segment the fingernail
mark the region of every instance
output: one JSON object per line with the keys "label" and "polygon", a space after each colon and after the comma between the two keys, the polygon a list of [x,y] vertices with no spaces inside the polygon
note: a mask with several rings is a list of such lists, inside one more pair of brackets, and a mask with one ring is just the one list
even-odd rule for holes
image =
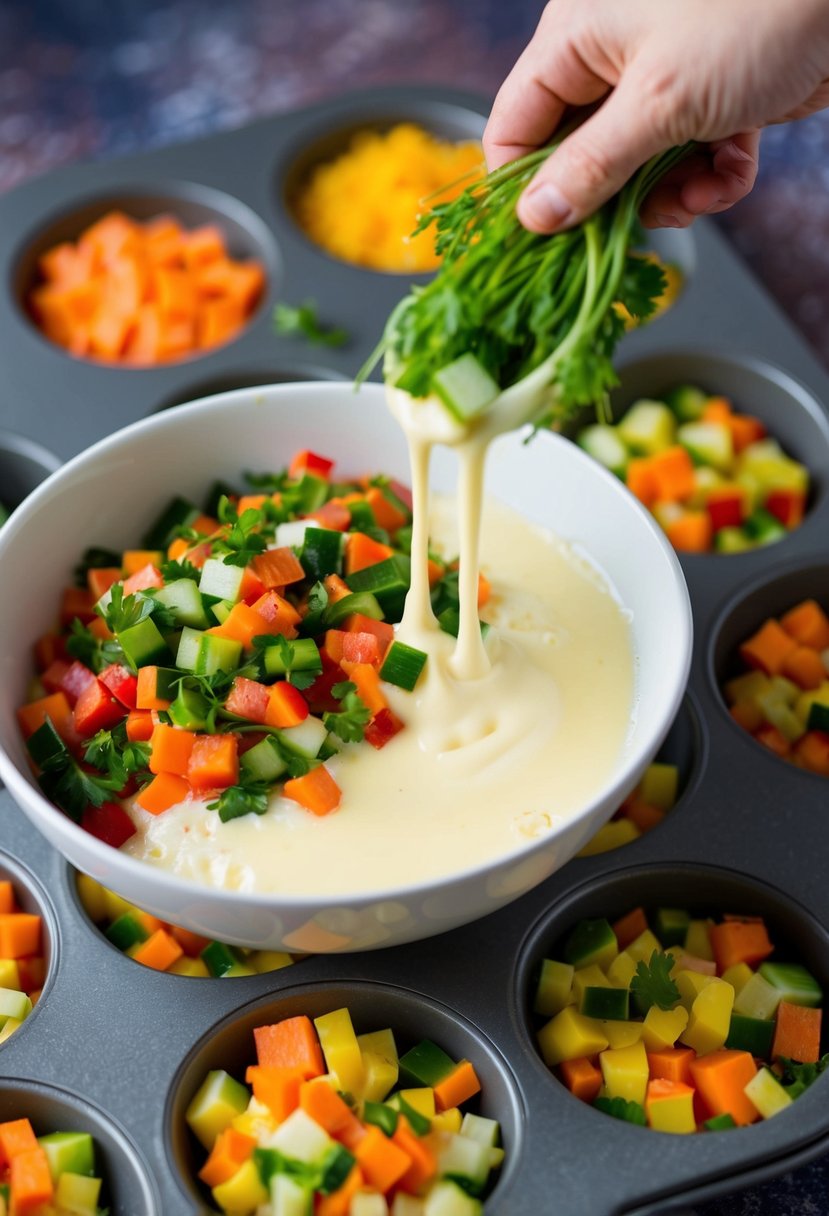
{"label": "fingernail", "polygon": [[568,221],[573,213],[573,208],[554,184],[542,182],[527,188],[519,202],[519,216],[523,222],[529,222],[533,227],[546,231],[550,231],[559,227]]}
{"label": "fingernail", "polygon": [[654,215],[654,222],[660,227],[676,228],[680,227],[680,221],[676,216],[669,214],[658,213]]}

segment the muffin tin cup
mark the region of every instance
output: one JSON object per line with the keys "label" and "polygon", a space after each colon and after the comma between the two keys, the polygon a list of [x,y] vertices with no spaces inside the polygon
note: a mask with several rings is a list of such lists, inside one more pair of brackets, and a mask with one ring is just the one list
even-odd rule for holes
{"label": "muffin tin cup", "polygon": [[0,881],[11,880],[18,908],[23,912],[41,916],[41,950],[46,966],[46,974],[40,997],[29,1015],[11,1037],[0,1045],[0,1077],[3,1073],[2,1052],[32,1030],[50,995],[57,971],[60,952],[60,929],[53,904],[40,882],[29,869],[4,851],[0,849]]}
{"label": "muffin tin cup", "polygon": [[[820,779],[781,764],[729,721],[717,684],[741,630],[808,593],[823,594],[829,500],[829,378],[800,337],[712,226],[703,220],[689,231],[654,234],[650,243],[685,271],[684,291],[658,322],[627,334],[619,351],[624,394],[654,393],[674,379],[698,380],[763,418],[790,453],[807,461],[816,487],[804,525],[777,545],[738,557],[682,558],[694,607],[697,638],[688,695],[663,753],[681,764],[684,788],[677,805],[658,828],[623,848],[573,862],[507,908],[459,930],[392,950],[308,958],[295,968],[243,979],[190,983],[150,971],[119,955],[84,916],[70,869],[0,790],[0,840],[12,866],[28,866],[53,922],[49,990],[33,1018],[0,1051],[0,1072],[8,1089],[60,1087],[83,1115],[87,1105],[127,1131],[151,1180],[128,1203],[129,1216],[190,1216],[207,1208],[182,1177],[187,1155],[180,1111],[211,1051],[239,1041],[240,1025],[271,1010],[315,1011],[327,1000],[368,1010],[372,1023],[431,1033],[449,1049],[467,1052],[485,1080],[484,1102],[502,1106],[508,1155],[503,1176],[486,1205],[487,1216],[617,1216],[673,1210],[795,1166],[829,1148],[825,1078],[798,1100],[796,1110],[744,1131],[691,1138],[664,1136],[619,1123],[577,1103],[542,1065],[526,1021],[526,991],[532,963],[560,931],[588,909],[606,915],[662,895],[728,911],[765,910],[827,975],[829,898],[823,863],[829,802]],[[481,131],[488,100],[450,89],[401,88],[360,92],[203,140],[111,162],[69,167],[0,198],[5,243],[0,256],[0,354],[12,384],[3,421],[66,458],[120,426],[209,391],[281,379],[351,377],[376,344],[387,315],[406,289],[410,277],[353,268],[311,245],[293,221],[288,198],[299,174],[357,127],[412,118],[440,134],[470,136]],[[198,203],[239,222],[256,247],[234,249],[266,260],[269,289],[256,315],[235,340],[205,356],[138,371],[71,359],[43,339],[19,305],[23,280],[40,243],[56,238],[59,224],[120,199],[134,206],[151,197],[171,208]],[[349,330],[347,345],[328,349],[274,334],[271,312],[276,299],[295,304],[314,297],[323,321]]]}
{"label": "muffin tin cup", "polygon": [[60,459],[43,446],[25,435],[0,428],[0,502],[8,511],[12,510],[47,477],[60,467]]}

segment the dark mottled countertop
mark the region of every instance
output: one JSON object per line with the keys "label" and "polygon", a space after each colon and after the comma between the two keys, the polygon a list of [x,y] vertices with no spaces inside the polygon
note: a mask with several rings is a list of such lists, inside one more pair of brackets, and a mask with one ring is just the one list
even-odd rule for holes
{"label": "dark mottled countertop", "polygon": [[[30,176],[79,159],[108,157],[224,129],[350,88],[409,81],[441,83],[493,94],[531,32],[543,5],[527,0],[223,0],[0,0],[0,190],[9,190]],[[719,221],[773,295],[800,327],[825,361],[829,362],[829,113],[765,133],[761,177],[752,197]],[[829,1162],[823,1160],[763,1186],[703,1207],[704,1216],[826,1216],[829,1211]]]}

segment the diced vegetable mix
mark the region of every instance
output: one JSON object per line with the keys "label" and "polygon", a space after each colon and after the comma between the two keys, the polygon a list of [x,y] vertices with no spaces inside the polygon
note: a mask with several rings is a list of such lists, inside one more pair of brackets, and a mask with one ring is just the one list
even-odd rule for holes
{"label": "diced vegetable mix", "polygon": [[440,263],[431,234],[412,235],[427,200],[449,201],[482,172],[483,155],[478,142],[452,143],[440,139],[412,123],[401,123],[384,132],[369,130],[357,132],[339,157],[316,166],[294,200],[299,223],[314,242],[339,259],[376,270],[394,272],[423,272],[435,269]]}
{"label": "diced vegetable mix", "polygon": [[43,953],[43,929],[42,916],[22,910],[17,901],[13,884],[9,879],[0,879],[0,1044],[6,1041],[21,1025],[29,1015],[40,997],[46,978],[46,960]]}
{"label": "diced vegetable mix", "polygon": [[[58,630],[41,638],[34,649],[40,677],[17,717],[43,791],[73,819],[104,842],[120,848],[136,831],[126,799],[138,810],[155,816],[188,799],[201,800],[223,820],[267,812],[269,794],[276,791],[318,817],[337,810],[342,793],[326,763],[344,746],[365,742],[381,750],[405,727],[386,697],[389,686],[413,690],[427,661],[424,653],[395,641],[393,624],[400,620],[409,583],[410,491],[385,476],[334,483],[331,461],[304,450],[279,474],[247,475],[257,492],[242,494],[220,483],[211,491],[204,509],[178,496],[134,549],[122,552],[88,549],[77,571],[77,585],[63,591]],[[457,562],[431,559],[432,603],[443,629],[456,635],[458,614]],[[491,588],[482,575],[478,604],[486,604]]]}
{"label": "diced vegetable mix", "polygon": [[678,797],[679,771],[676,765],[660,762],[655,762],[648,767],[642,780],[624,801],[608,823],[604,824],[580,851],[578,856],[591,856],[617,848],[631,842],[656,827],[673,808]]}
{"label": "diced vegetable mix", "polygon": [[102,1189],[102,1179],[96,1169],[95,1148],[92,1136],[84,1132],[57,1131],[37,1137],[29,1119],[22,1118],[0,1123],[0,1216],[105,1216],[106,1209],[99,1205]]}
{"label": "diced vegetable mix", "polygon": [[723,689],[732,717],[759,742],[777,755],[800,767],[823,776],[829,776],[829,617],[818,602],[810,599],[797,604],[778,619],[770,618],[741,645],[739,652],[746,670],[725,683]]}
{"label": "diced vegetable mix", "polygon": [[782,1111],[829,1066],[829,1054],[821,1054],[822,988],[800,963],[778,961],[763,918],[727,915],[718,920],[692,916],[687,909],[660,907],[648,914],[639,906],[611,925],[606,919],[581,920],[563,943],[560,958],[543,960],[533,1003],[534,1013],[546,1020],[536,1035],[543,1060],[575,1096],[616,1117],[663,1132],[686,1133],[744,1126]]}
{"label": "diced vegetable mix", "polygon": [[616,425],[594,424],[581,429],[576,439],[581,447],[621,479],[654,515],[678,551],[736,553],[766,545],[782,539],[801,523],[809,495],[809,473],[807,468],[787,455],[758,419],[735,410],[728,398],[709,395],[696,386],[680,385],[657,400],[643,399],[633,404]]}
{"label": "diced vegetable mix", "polygon": [[132,904],[86,875],[78,874],[77,883],[79,897],[87,914],[113,945],[140,964],[167,973],[199,978],[235,978],[275,971],[291,965],[296,960],[289,954],[281,951],[244,949],[200,936],[190,931],[163,921]]}
{"label": "diced vegetable mix", "polygon": [[27,296],[31,313],[46,336],[74,356],[138,366],[162,363],[216,347],[232,339],[251,316],[265,288],[265,271],[257,260],[234,260],[227,251],[223,232],[212,224],[187,231],[172,215],[161,215],[143,222],[113,210],[86,228],[75,242],[63,242],[47,250],[38,260],[39,281]]}
{"label": "diced vegetable mix", "polygon": [[235,1216],[303,1216],[312,1210],[316,1216],[478,1216],[504,1156],[498,1122],[466,1109],[482,1088],[470,1061],[455,1061],[434,1042],[425,1039],[399,1057],[392,1029],[357,1034],[347,1007],[313,1019],[300,1015],[254,1029],[256,1063],[246,1069],[245,1084],[222,1069],[209,1072],[185,1113],[189,1127],[207,1156],[197,1176],[211,1190],[216,1207]]}

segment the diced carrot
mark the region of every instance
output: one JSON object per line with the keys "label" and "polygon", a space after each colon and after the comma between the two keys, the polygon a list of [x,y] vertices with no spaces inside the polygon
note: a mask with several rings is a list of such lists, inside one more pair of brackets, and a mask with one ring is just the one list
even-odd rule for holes
{"label": "diced carrot", "polygon": [[125,247],[133,242],[136,234],[136,222],[124,213],[117,210],[110,210],[84,230],[78,242],[78,248],[82,251],[88,251],[101,263],[107,262],[120,253]]}
{"label": "diced carrot", "polygon": [[190,526],[201,535],[210,537],[221,531],[221,526],[216,518],[208,514],[202,513],[193,520]]}
{"label": "diced carrot", "polygon": [[96,616],[95,609],[95,602],[90,592],[85,588],[70,587],[65,589],[62,596],[60,614],[60,623],[64,626],[71,625],[72,621],[76,617],[86,624]]}
{"label": "diced carrot", "polygon": [[168,931],[163,928],[159,928],[145,941],[138,948],[132,956],[135,961],[150,968],[160,971],[167,971],[183,954],[183,948]]}
{"label": "diced carrot", "polygon": [[386,495],[380,487],[374,486],[366,491],[365,498],[371,508],[378,526],[391,533],[395,532],[408,523],[408,516],[397,507]]}
{"label": "diced carrot", "polygon": [[231,734],[197,735],[189,759],[186,776],[194,792],[226,788],[237,783],[239,775],[239,767],[237,737]]}
{"label": "diced carrot", "polygon": [[745,1126],[758,1120],[758,1112],[744,1092],[745,1087],[758,1071],[750,1052],[720,1048],[690,1062],[692,1083],[712,1115],[730,1114],[738,1126]]}
{"label": "diced carrot", "polygon": [[171,703],[169,699],[158,695],[158,667],[154,665],[139,667],[137,679],[136,708],[143,711],[157,710],[167,710]]}
{"label": "diced carrot", "polygon": [[749,415],[734,413],[725,421],[731,434],[733,447],[735,454],[739,454],[747,447],[765,437],[767,431],[763,423],[758,419]]}
{"label": "diced carrot", "polygon": [[246,313],[238,300],[222,298],[204,300],[199,306],[197,325],[197,341],[200,348],[207,349],[228,341],[236,335],[244,323]]}
{"label": "diced carrot", "polygon": [[193,317],[197,304],[197,290],[193,278],[186,270],[167,266],[157,266],[153,272],[155,297],[161,311],[168,317],[184,318]]}
{"label": "diced carrot", "polygon": [[427,558],[428,579],[430,588],[432,587],[443,578],[446,572],[446,567],[438,562],[435,561],[431,558]]}
{"label": "diced carrot", "polygon": [[775,1033],[772,1048],[772,1059],[783,1057],[803,1063],[816,1063],[820,1057],[820,1044],[822,1013],[821,1009],[796,1005],[784,1000],[777,1007]]}
{"label": "diced carrot", "polygon": [[643,907],[638,907],[613,923],[612,927],[617,939],[619,950],[624,950],[633,941],[649,928],[646,916]]}
{"label": "diced carrot", "polygon": [[405,1115],[401,1115],[392,1138],[393,1142],[411,1158],[411,1165],[399,1183],[401,1189],[412,1194],[418,1194],[437,1174],[437,1162],[433,1153],[427,1144],[413,1133]]}
{"label": "diced carrot", "polygon": [[761,728],[764,720],[761,708],[755,701],[744,700],[737,702],[731,706],[729,711],[734,720],[744,729],[752,733]]}
{"label": "diced carrot", "polygon": [[481,1090],[480,1082],[471,1063],[465,1060],[459,1063],[452,1072],[434,1086],[435,1101],[438,1110],[445,1110],[461,1105]]}
{"label": "diced carrot", "polygon": [[206,630],[209,634],[239,642],[244,648],[248,649],[252,646],[254,637],[262,635],[265,631],[263,627],[263,617],[254,607],[242,602],[234,604],[223,624]]}
{"label": "diced carrot", "polygon": [[634,458],[629,461],[626,472],[626,484],[629,490],[646,506],[651,507],[658,497],[658,484],[652,468],[652,458]]}
{"label": "diced carrot", "polygon": [[162,552],[155,550],[125,550],[122,554],[122,567],[125,576],[130,576],[136,573],[148,565],[159,566],[162,560]]}
{"label": "diced carrot", "polygon": [[684,512],[681,517],[668,524],[665,530],[671,543],[677,551],[702,553],[711,550],[713,531],[710,515],[705,511],[688,511]]}
{"label": "diced carrot", "polygon": [[730,402],[727,398],[720,396],[710,397],[703,410],[702,415],[702,420],[706,422],[714,422],[727,424],[732,416],[732,407]]}
{"label": "diced carrot", "polygon": [[58,692],[24,705],[17,710],[17,719],[23,735],[27,738],[43,725],[48,717],[53,723],[56,729],[61,733],[61,723],[65,726],[72,721],[72,711],[67,698],[64,692]]}
{"label": "diced carrot", "polygon": [[10,1164],[10,1188],[11,1212],[16,1216],[36,1216],[40,1208],[51,1200],[54,1190],[48,1159],[43,1148],[39,1145],[13,1157]]}
{"label": "diced carrot", "polygon": [[666,811],[647,802],[642,797],[637,795],[628,801],[623,808],[623,816],[628,819],[643,833],[650,831],[665,819]]}
{"label": "diced carrot", "polygon": [[27,1118],[0,1123],[0,1168],[5,1166],[18,1155],[30,1151],[38,1146],[31,1123]]}
{"label": "diced carrot", "polygon": [[156,774],[167,773],[183,776],[187,774],[190,759],[197,737],[194,732],[161,723],[155,726],[150,742],[151,750],[149,765],[150,771]]}
{"label": "diced carrot", "polygon": [[799,762],[808,770],[824,776],[829,776],[829,733],[813,730],[806,733],[795,744],[794,753]]}
{"label": "diced carrot", "polygon": [[256,1139],[229,1126],[220,1132],[207,1159],[198,1174],[201,1181],[211,1188],[228,1181],[251,1156],[257,1144]]}
{"label": "diced carrot", "polygon": [[696,1057],[696,1052],[691,1048],[673,1047],[647,1053],[650,1077],[691,1084],[690,1064]]}
{"label": "diced carrot", "polygon": [[381,1192],[385,1193],[401,1180],[411,1167],[412,1159],[406,1151],[392,1139],[388,1138],[378,1127],[373,1125],[366,1128],[365,1134],[356,1146],[355,1155],[367,1182]]}
{"label": "diced carrot", "polygon": [[205,225],[199,228],[192,230],[184,235],[182,252],[185,263],[190,270],[194,270],[225,256],[226,251],[222,232],[214,225]]}
{"label": "diced carrot", "polygon": [[393,551],[391,547],[375,540],[363,533],[354,532],[349,535],[345,548],[345,567],[346,575],[350,575],[385,560],[393,555]]}
{"label": "diced carrot", "polygon": [[259,614],[266,626],[265,633],[272,634],[281,634],[290,640],[297,636],[296,626],[301,618],[294,607],[274,590],[270,590],[252,605],[253,609]]}
{"label": "diced carrot", "polygon": [[487,604],[491,596],[491,586],[490,582],[482,572],[479,572],[478,581],[477,607],[480,609]]}
{"label": "diced carrot", "polygon": [[254,1097],[268,1107],[276,1119],[280,1122],[284,1121],[299,1105],[300,1086],[304,1083],[302,1069],[286,1067],[251,1065],[246,1070],[246,1082],[252,1086]]}
{"label": "diced carrot", "polygon": [[41,917],[35,914],[22,912],[0,913],[0,958],[15,959],[39,953],[41,944]]}
{"label": "diced carrot", "polygon": [[340,576],[334,574],[324,577],[323,584],[328,593],[330,603],[335,603],[351,594],[350,588]]}
{"label": "diced carrot", "polygon": [[273,1024],[254,1028],[254,1035],[258,1064],[265,1066],[296,1068],[301,1070],[305,1079],[321,1076],[326,1070],[318,1037],[311,1019],[304,1015],[298,1015]]}
{"label": "diced carrot", "polygon": [[0,915],[12,913],[16,906],[13,886],[10,880],[0,880]]}
{"label": "diced carrot", "polygon": [[770,724],[764,724],[754,732],[754,738],[764,746],[777,755],[783,758],[790,756],[792,748],[791,744],[777,728]]}
{"label": "diced carrot", "polygon": [[335,531],[346,532],[351,524],[351,513],[347,506],[339,499],[331,499],[306,517],[315,521],[322,528]]}
{"label": "diced carrot", "polygon": [[343,623],[343,628],[346,632],[373,633],[378,639],[380,649],[383,654],[394,639],[394,630],[392,625],[384,621],[378,621],[359,613],[355,613],[347,617]]}
{"label": "diced carrot", "polygon": [[270,687],[259,682],[239,676],[235,679],[230,692],[225,702],[225,707],[229,713],[246,719],[252,722],[264,724],[266,720],[267,708],[270,696]]}
{"label": "diced carrot", "polygon": [[[345,1101],[340,1096],[327,1082],[310,1080],[301,1085],[299,1093],[299,1106],[335,1139],[344,1144],[350,1151],[354,1151],[365,1135],[364,1127]],[[362,1161],[362,1167],[370,1182],[369,1172]]]}
{"label": "diced carrot", "polygon": [[343,659],[342,666],[349,679],[355,683],[359,695],[367,707],[374,713],[389,706],[382,690],[378,673],[374,667],[364,663],[353,663]]}
{"label": "diced carrot", "polygon": [[185,801],[191,792],[189,784],[183,777],[170,773],[164,772],[155,776],[153,780],[140,791],[136,798],[136,804],[149,813],[157,815],[162,813],[171,807]]}
{"label": "diced carrot", "polygon": [[352,1198],[363,1188],[365,1180],[363,1173],[359,1166],[355,1165],[350,1172],[342,1186],[335,1191],[327,1195],[321,1195],[314,1201],[314,1216],[349,1216]]}
{"label": "diced carrot", "polygon": [[264,595],[266,594],[268,589],[255,572],[252,566],[247,566],[244,571],[239,594],[239,598],[246,604],[251,606]]}
{"label": "diced carrot", "polygon": [[61,283],[67,286],[81,282],[87,278],[90,272],[90,260],[88,256],[81,253],[72,242],[65,241],[49,249],[38,258],[38,270],[44,279]]}
{"label": "diced carrot", "polygon": [[583,1057],[562,1062],[559,1069],[563,1082],[574,1096],[591,1105],[597,1096],[602,1084],[602,1072],[587,1058]]}
{"label": "diced carrot", "polygon": [[287,586],[305,579],[305,572],[298,558],[290,547],[279,547],[265,552],[257,556],[252,563],[254,571],[267,590]]}
{"label": "diced carrot", "polygon": [[755,967],[773,952],[774,947],[769,939],[765,924],[761,921],[729,921],[712,926],[710,930],[710,941],[719,973],[741,962]]}
{"label": "diced carrot", "polygon": [[268,702],[265,714],[265,724],[279,729],[283,729],[298,725],[308,717],[309,711],[308,704],[299,690],[286,681],[279,681],[270,687]]}
{"label": "diced carrot", "polygon": [[829,618],[820,605],[813,599],[808,599],[792,608],[781,617],[780,624],[785,632],[802,645],[821,651],[829,647]]}
{"label": "diced carrot", "polygon": [[150,589],[160,589],[165,585],[160,571],[153,563],[149,563],[124,580],[123,589],[125,597],[140,591]]}
{"label": "diced carrot", "polygon": [[297,802],[317,816],[324,816],[337,809],[341,799],[341,791],[334,779],[323,764],[301,777],[291,779],[284,783],[283,792],[285,797]]}
{"label": "diced carrot", "polygon": [[740,655],[744,662],[751,667],[762,671],[769,676],[779,675],[782,671],[784,662],[797,648],[797,643],[792,635],[783,628],[776,619],[768,619],[757,632],[740,646]]}
{"label": "diced carrot", "polygon": [[658,500],[674,502],[688,498],[694,492],[694,467],[690,456],[685,448],[678,445],[667,448],[650,458],[650,472],[656,487],[656,495]]}
{"label": "diced carrot", "polygon": [[241,495],[237,503],[237,510],[240,517],[248,509],[260,510],[264,504],[269,498],[265,493]]}
{"label": "diced carrot", "polygon": [[122,570],[117,567],[107,567],[105,568],[90,568],[87,572],[87,583],[89,591],[96,601],[102,597],[111,586],[122,579]]}

